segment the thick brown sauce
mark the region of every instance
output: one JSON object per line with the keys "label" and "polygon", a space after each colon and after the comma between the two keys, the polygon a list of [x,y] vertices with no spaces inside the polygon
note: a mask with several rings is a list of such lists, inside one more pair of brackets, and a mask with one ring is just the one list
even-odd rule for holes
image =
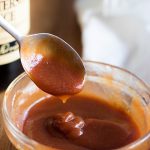
{"label": "thick brown sauce", "polygon": [[[59,60],[52,58],[41,58],[43,59],[39,61],[37,65],[32,68],[30,72],[31,79],[44,91],[50,94],[57,95],[69,95],[78,93],[82,90],[84,81],[84,72],[82,72],[83,69],[82,68],[83,66],[80,67],[79,64],[73,63],[75,64],[73,68],[68,62],[68,64],[64,62],[60,58]],[[82,70],[81,71],[77,71],[80,70]]]}
{"label": "thick brown sauce", "polygon": [[122,110],[117,109],[105,103],[98,99],[92,97],[80,96],[75,96],[68,99],[66,103],[64,103],[56,97],[52,97],[48,99],[43,100],[33,106],[28,112],[26,118],[24,122],[23,131],[26,135],[35,140],[39,142],[48,146],[64,150],[108,150],[118,148],[130,143],[139,138],[140,134],[138,129],[136,125],[130,116]]}
{"label": "thick brown sauce", "polygon": [[24,38],[23,42],[21,44],[21,59],[23,66],[25,70],[28,74],[29,76],[38,87],[44,91],[50,94],[59,96],[64,95],[70,95],[78,93],[82,90],[84,83],[85,73],[85,69],[83,63],[81,59],[74,49],[66,43],[61,39],[60,38],[50,34],[42,33],[40,34],[31,35],[26,38]]}

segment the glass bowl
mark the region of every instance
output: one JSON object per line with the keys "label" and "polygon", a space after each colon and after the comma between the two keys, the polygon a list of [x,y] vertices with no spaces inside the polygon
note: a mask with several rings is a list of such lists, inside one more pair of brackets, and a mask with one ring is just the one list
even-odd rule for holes
{"label": "glass bowl", "polygon": [[[125,146],[117,149],[120,150],[146,150],[150,149],[150,90],[146,84],[134,75],[127,71],[117,67],[106,64],[96,62],[86,61],[84,62],[87,74],[85,81],[85,86],[80,94],[86,94],[90,95],[90,94],[94,95],[98,97],[101,96],[102,100],[106,102],[114,107],[119,108],[123,108],[133,119],[137,125],[141,133],[141,137],[137,140]],[[10,84],[5,93],[2,108],[2,113],[4,124],[5,131],[10,140],[17,149],[26,150],[56,150],[55,148],[46,146],[39,143],[31,139],[22,133],[23,123],[27,110],[35,103],[40,100],[46,97],[51,96],[50,95],[40,90],[29,78],[25,72],[19,76]]]}

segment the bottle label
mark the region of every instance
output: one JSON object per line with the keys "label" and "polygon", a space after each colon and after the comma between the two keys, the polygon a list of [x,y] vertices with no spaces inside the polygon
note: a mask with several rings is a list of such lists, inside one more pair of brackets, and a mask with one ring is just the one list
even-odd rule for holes
{"label": "bottle label", "polygon": [[7,64],[16,60],[19,58],[19,50],[18,52],[19,47],[18,43],[16,41],[12,41],[12,42],[1,45],[0,46],[0,65],[2,65]]}
{"label": "bottle label", "polygon": [[[16,28],[22,35],[26,35],[28,33],[30,26],[30,12],[29,10],[30,6],[30,1],[28,0],[0,0],[0,15]],[[0,28],[0,65],[2,65],[10,63],[18,59],[19,59],[19,47],[17,43],[13,37],[7,33],[4,29]]]}

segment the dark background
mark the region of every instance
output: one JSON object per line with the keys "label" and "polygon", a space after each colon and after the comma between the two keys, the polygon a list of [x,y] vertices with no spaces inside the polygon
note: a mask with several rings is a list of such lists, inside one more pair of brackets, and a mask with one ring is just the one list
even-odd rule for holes
{"label": "dark background", "polygon": [[72,46],[81,54],[81,41],[80,30],[79,26],[77,22],[76,15],[74,9],[74,5],[73,7],[74,0],[31,0],[31,33],[46,32],[54,34],[62,38]]}
{"label": "dark background", "polygon": [[[76,14],[74,10],[74,0],[31,0],[31,4],[30,13],[31,23],[30,34],[42,32],[55,34],[56,35],[60,37],[70,44],[80,55],[82,54],[81,37],[80,28],[77,21]],[[20,60],[12,63],[8,65],[4,65],[0,66],[0,90],[5,90],[6,88],[13,79],[20,74],[23,70]]]}

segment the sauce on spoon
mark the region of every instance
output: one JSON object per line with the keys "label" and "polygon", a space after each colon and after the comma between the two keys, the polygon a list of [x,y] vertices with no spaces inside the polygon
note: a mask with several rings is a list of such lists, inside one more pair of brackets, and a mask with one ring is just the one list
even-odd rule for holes
{"label": "sauce on spoon", "polygon": [[36,34],[28,37],[24,39],[21,43],[21,58],[22,64],[25,70],[30,77],[39,88],[46,92],[51,94],[60,96],[61,95],[71,95],[80,92],[83,86],[84,81],[85,71],[84,66],[81,59],[74,49],[64,41],[56,36],[44,33],[40,34]]}

